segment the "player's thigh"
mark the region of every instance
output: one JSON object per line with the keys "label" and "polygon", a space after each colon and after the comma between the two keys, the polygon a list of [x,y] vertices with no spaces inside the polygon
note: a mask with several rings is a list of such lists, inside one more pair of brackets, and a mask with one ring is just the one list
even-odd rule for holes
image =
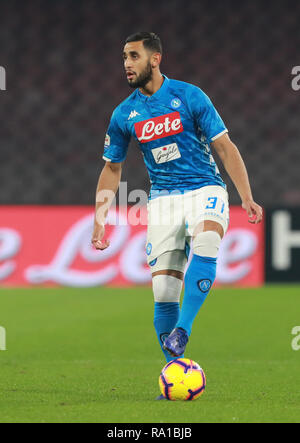
{"label": "player's thigh", "polygon": [[[179,198],[164,196],[149,202],[148,207],[148,222],[146,248],[147,260],[150,267],[153,267],[159,257],[163,256],[167,251],[185,250],[186,243],[185,236],[185,225],[184,216],[182,208],[182,198]],[[168,260],[164,258],[164,262],[170,266],[170,264]],[[160,268],[160,270],[165,269],[173,269],[171,268]],[[177,257],[176,251],[173,257]]]}
{"label": "player's thigh", "polygon": [[221,238],[223,238],[225,234],[223,225],[217,222],[209,220],[205,220],[200,222],[195,226],[193,233],[193,239],[199,234],[203,232],[212,231],[213,231],[219,234]]}

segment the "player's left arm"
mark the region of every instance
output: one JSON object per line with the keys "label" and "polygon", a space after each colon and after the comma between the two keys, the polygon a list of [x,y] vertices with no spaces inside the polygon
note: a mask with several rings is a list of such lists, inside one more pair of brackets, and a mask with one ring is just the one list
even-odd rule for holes
{"label": "player's left arm", "polygon": [[246,167],[241,155],[237,147],[230,139],[227,133],[214,140],[210,145],[216,150],[226,170],[234,184],[242,200],[242,206],[246,211],[249,217],[249,222],[257,224],[261,222],[263,217],[263,211],[261,206],[256,203],[253,199],[251,188]]}

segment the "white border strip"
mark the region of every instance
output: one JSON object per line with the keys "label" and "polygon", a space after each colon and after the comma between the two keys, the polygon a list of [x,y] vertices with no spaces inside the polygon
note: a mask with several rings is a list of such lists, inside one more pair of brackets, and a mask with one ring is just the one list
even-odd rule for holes
{"label": "white border strip", "polygon": [[226,133],[228,133],[228,129],[225,129],[225,130],[213,137],[211,140],[214,141]]}

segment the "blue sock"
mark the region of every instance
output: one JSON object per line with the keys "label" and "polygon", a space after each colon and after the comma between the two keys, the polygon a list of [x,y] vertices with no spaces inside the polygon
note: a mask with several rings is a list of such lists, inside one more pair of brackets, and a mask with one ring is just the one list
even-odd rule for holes
{"label": "blue sock", "polygon": [[216,277],[216,272],[217,258],[203,257],[194,254],[185,276],[185,291],[182,305],[179,319],[175,327],[180,327],[186,330],[189,336],[191,335],[192,325],[212,286]]}
{"label": "blue sock", "polygon": [[171,332],[175,327],[179,317],[180,309],[180,304],[176,302],[155,302],[154,313],[154,325],[159,342],[162,350],[165,356],[167,362],[168,362],[174,359],[168,352],[163,349],[163,344],[165,339]]}

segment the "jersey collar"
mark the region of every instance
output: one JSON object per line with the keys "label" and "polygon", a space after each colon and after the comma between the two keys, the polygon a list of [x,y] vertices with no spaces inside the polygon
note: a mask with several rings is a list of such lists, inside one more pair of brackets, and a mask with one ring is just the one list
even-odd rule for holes
{"label": "jersey collar", "polygon": [[144,101],[152,101],[158,99],[158,101],[165,92],[168,87],[169,80],[167,76],[163,74],[161,75],[164,77],[164,81],[161,87],[151,96],[147,96],[141,93],[139,89],[137,90],[138,92],[139,98]]}

